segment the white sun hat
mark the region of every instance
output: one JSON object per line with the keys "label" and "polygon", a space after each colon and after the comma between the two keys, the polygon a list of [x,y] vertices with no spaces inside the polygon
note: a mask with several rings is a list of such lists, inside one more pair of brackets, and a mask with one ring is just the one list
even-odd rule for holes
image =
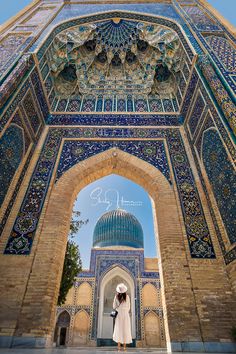
{"label": "white sun hat", "polygon": [[117,285],[116,290],[118,293],[123,293],[127,292],[128,289],[127,288],[125,284],[121,283]]}

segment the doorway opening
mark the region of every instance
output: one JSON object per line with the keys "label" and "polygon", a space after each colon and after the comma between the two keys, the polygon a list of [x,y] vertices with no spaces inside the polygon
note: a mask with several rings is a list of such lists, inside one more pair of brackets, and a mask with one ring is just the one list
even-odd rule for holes
{"label": "doorway opening", "polygon": [[[65,304],[57,310],[73,308],[73,314],[83,310],[86,314],[79,324],[85,329],[82,337],[75,326],[76,321],[72,317],[68,345],[81,346],[112,346],[117,344],[112,339],[114,322],[110,315],[112,309],[114,296],[116,292],[116,286],[120,283],[126,284],[131,302],[130,316],[133,346],[147,347],[151,345],[159,347],[165,347],[165,335],[157,252],[157,231],[154,227],[152,202],[147,192],[140,186],[128,179],[115,174],[111,174],[95,181],[81,190],[75,201],[74,209],[80,212],[82,217],[89,219],[88,223],[81,228],[75,238],[79,246],[82,257],[83,271],[78,274],[74,286],[70,289]],[[150,328],[148,311],[151,310],[163,325],[158,327],[158,333],[153,334]],[[145,307],[143,301],[147,284],[152,285],[155,290],[151,295],[150,302],[145,297]]]}

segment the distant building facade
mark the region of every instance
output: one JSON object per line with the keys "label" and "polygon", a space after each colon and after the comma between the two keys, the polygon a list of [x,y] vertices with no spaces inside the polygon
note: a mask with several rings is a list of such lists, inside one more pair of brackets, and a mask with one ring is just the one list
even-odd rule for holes
{"label": "distant building facade", "polygon": [[166,348],[164,331],[163,312],[160,288],[160,281],[158,269],[158,260],[154,258],[144,258],[143,239],[143,233],[141,225],[133,215],[121,209],[117,209],[103,215],[96,224],[93,237],[93,248],[91,252],[91,260],[90,269],[79,274],[73,288],[69,292],[65,304],[58,308],[57,321],[55,332],[55,345],[82,346],[110,346],[116,344],[112,341],[113,327],[113,319],[109,316],[112,309],[116,286],[122,282],[126,284],[131,301],[131,321],[133,346],[144,347],[153,347]]}

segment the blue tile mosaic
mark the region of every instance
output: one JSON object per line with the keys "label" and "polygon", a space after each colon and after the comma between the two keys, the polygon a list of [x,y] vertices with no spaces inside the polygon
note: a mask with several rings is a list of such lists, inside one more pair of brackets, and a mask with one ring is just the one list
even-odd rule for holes
{"label": "blue tile mosaic", "polygon": [[[167,176],[166,164],[164,156],[164,150],[156,142],[147,143],[147,138],[161,138],[166,140],[171,158],[172,166],[179,194],[190,250],[191,256],[195,258],[214,258],[215,256],[209,232],[193,176],[179,131],[176,129],[140,129],[104,128],[100,129],[92,128],[51,128],[50,130],[29,185],[27,192],[6,247],[5,254],[29,254],[32,244],[34,235],[44,202],[61,143],[63,138],[70,138],[74,141],[67,140],[69,148],[73,150],[74,155],[67,155],[68,161],[62,157],[59,173],[70,167],[70,163],[79,159],[86,158],[86,152],[81,145],[82,141],[75,141],[75,138],[88,138],[84,142],[85,145],[90,143],[91,148],[87,149],[87,153],[95,154],[103,150],[104,146],[108,142],[101,143],[102,138],[114,138],[112,146],[119,146],[126,151],[142,159],[147,160],[156,167],[162,169],[163,173]],[[129,140],[125,144],[125,139],[135,138],[136,136],[140,139],[133,141]],[[78,144],[78,149],[73,149],[73,143]],[[123,141],[117,140],[114,139],[122,137]],[[132,147],[137,145],[137,151]],[[162,156],[158,152],[158,147],[160,149]],[[93,139],[97,137],[98,141]]]}
{"label": "blue tile mosaic", "polygon": [[42,124],[38,113],[36,110],[34,103],[34,101],[30,92],[28,92],[25,97],[22,104],[24,110],[27,116],[33,131],[36,136],[37,134],[39,129],[41,125]]}
{"label": "blue tile mosaic", "polygon": [[236,51],[232,44],[225,38],[220,37],[222,36],[211,35],[211,36],[206,37],[206,40],[213,51],[227,71],[236,72]]}
{"label": "blue tile mosaic", "polygon": [[[92,15],[110,11],[114,12],[119,11],[126,12],[130,12],[129,17],[132,18],[135,12],[139,15],[141,13],[153,15],[158,16],[163,16],[170,19],[174,20],[180,23],[183,23],[181,16],[177,13],[173,6],[169,4],[147,3],[148,4],[140,3],[135,4],[89,4],[77,4],[65,5],[63,9],[45,30],[30,50],[33,51],[42,44],[45,38],[55,26],[59,25],[63,21],[73,20],[76,18],[87,15]],[[115,13],[112,17],[117,17]]]}
{"label": "blue tile mosaic", "polygon": [[196,100],[191,113],[188,124],[191,133],[193,136],[195,132],[198,124],[201,119],[201,116],[205,108],[205,103],[203,98],[200,92],[197,95]]}
{"label": "blue tile mosaic", "polygon": [[119,125],[120,126],[179,126],[179,117],[175,114],[171,115],[145,114],[114,114],[110,115],[100,114],[86,114],[80,113],[78,114],[52,114],[48,117],[47,122],[50,125],[94,125],[103,126],[108,125],[115,126]]}
{"label": "blue tile mosaic", "polygon": [[1,173],[0,178],[0,207],[3,202],[16,171],[19,166],[24,155],[24,134],[22,128],[14,124],[11,124],[4,133],[0,140],[0,169]]}
{"label": "blue tile mosaic", "polygon": [[232,163],[230,160],[218,133],[215,129],[211,129],[204,132],[202,147],[202,159],[209,179],[213,189],[215,198],[230,241],[232,245],[236,240],[236,227],[235,223],[236,207],[236,173]]}
{"label": "blue tile mosaic", "polygon": [[[236,156],[236,150],[220,118],[218,113],[215,108],[205,90],[204,86],[200,82],[200,87],[211,113],[207,113],[206,117],[203,116],[204,124],[203,122],[202,127],[200,122],[200,131],[194,144],[192,140],[187,130],[186,131],[191,148],[194,158],[195,162],[201,181],[205,194],[210,212],[212,219],[214,223],[214,226],[221,250],[225,260],[225,263],[228,264],[236,259],[236,247],[235,247],[228,251],[226,251],[226,248],[217,219],[215,215],[215,210],[212,205],[209,195],[209,192],[202,174],[201,168],[199,164],[199,159],[201,159],[202,140],[204,131],[207,131],[210,127],[217,128],[223,138],[229,152],[234,160]],[[198,153],[198,157],[194,149],[194,145],[197,149]]]}
{"label": "blue tile mosaic", "polygon": [[206,12],[204,10],[197,6],[186,6],[182,5],[184,6],[182,7],[186,13],[190,18],[196,26],[198,30],[203,31],[213,31],[217,30],[217,31],[221,30],[221,29],[210,16],[208,16]]}
{"label": "blue tile mosaic", "polygon": [[116,147],[130,154],[135,156],[140,157],[149,163],[153,165],[161,171],[169,182],[171,182],[170,176],[170,172],[168,164],[164,145],[163,141],[136,141],[138,142],[132,141],[100,141],[102,142],[96,141],[92,146],[90,141],[82,141],[65,141],[62,148],[61,159],[60,157],[59,165],[57,170],[56,181],[70,168],[74,165],[80,162],[89,157],[114,147]]}
{"label": "blue tile mosaic", "polygon": [[[233,35],[205,8],[200,7],[195,4],[188,9],[189,6],[182,6],[175,0],[173,2],[187,23],[192,18],[193,22],[183,25],[186,34],[197,53],[200,55],[204,54],[195,37],[190,33],[189,26],[198,38],[201,43],[206,49],[219,69],[219,75],[222,75],[222,80],[227,82],[229,88],[234,92],[236,91],[236,84],[229,73],[228,69],[234,67],[234,60],[235,52],[233,45],[236,41]],[[225,47],[227,55],[226,58],[222,49]],[[186,14],[189,12],[190,17]],[[224,57],[223,61],[219,60]]]}
{"label": "blue tile mosaic", "polygon": [[186,118],[188,111],[191,105],[190,106],[193,96],[194,98],[194,93],[199,77],[197,71],[194,69],[188,86],[185,98],[183,102],[182,111],[181,109],[181,114],[184,119]]}
{"label": "blue tile mosaic", "polygon": [[[39,49],[38,48],[37,56],[40,61],[42,59],[46,51],[50,45],[57,34],[66,29],[73,26],[82,25],[83,23],[92,22],[113,18],[125,18],[132,19],[138,21],[149,21],[158,24],[166,26],[174,30],[178,35],[185,49],[190,60],[192,60],[194,55],[191,48],[182,32],[177,25],[177,24],[170,20],[163,18],[155,17],[141,14],[137,13],[131,13],[115,11],[110,13],[108,12],[104,14],[91,15],[88,19],[88,17],[74,19],[70,21],[60,24],[52,30],[45,42],[42,44],[39,38],[39,42],[41,45]],[[37,41],[36,44],[30,50],[35,50],[37,46]],[[42,36],[42,40],[46,37]],[[140,6],[143,4],[139,4],[139,8]]]}

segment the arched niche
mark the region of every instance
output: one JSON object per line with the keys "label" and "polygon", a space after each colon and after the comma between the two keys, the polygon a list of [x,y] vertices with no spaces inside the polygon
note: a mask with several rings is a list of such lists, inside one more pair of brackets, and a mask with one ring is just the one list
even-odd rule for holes
{"label": "arched niche", "polygon": [[236,208],[235,200],[236,190],[236,186],[235,182],[236,178],[236,171],[217,130],[213,128],[214,129],[209,129],[204,132],[202,140],[202,159],[206,173],[211,184],[216,202],[220,212],[222,220],[228,236],[229,242],[228,246],[236,242],[236,226],[235,222]]}
{"label": "arched niche", "polygon": [[90,321],[89,316],[86,311],[82,310],[76,314],[76,315],[74,319],[73,333],[72,344],[75,346],[79,346],[87,344],[88,340],[89,333],[89,329]]}
{"label": "arched niche", "polygon": [[0,206],[1,206],[8,191],[10,185],[20,164],[22,159],[24,155],[24,133],[22,128],[12,123],[6,130],[0,139],[0,169],[1,173],[0,178],[0,186],[1,184],[0,193]]}
{"label": "arched niche", "polygon": [[152,347],[160,347],[161,345],[161,335],[160,320],[156,313],[155,314],[152,310],[145,315],[144,320],[145,343],[147,346]]}
{"label": "arched niche", "polygon": [[157,290],[154,285],[153,285],[149,283],[147,285],[146,283],[142,290],[142,301],[143,307],[158,307],[158,294]]}
{"label": "arched niche", "polygon": [[70,319],[71,321],[70,314],[65,310],[59,314],[57,320],[54,335],[54,342],[55,342],[57,346],[62,346],[66,345],[68,341],[69,333]]}
{"label": "arched niche", "polygon": [[131,307],[131,324],[132,336],[134,339],[136,335],[135,320],[135,294],[134,281],[132,277],[129,272],[118,266],[116,266],[110,270],[105,274],[100,282],[99,289],[99,302],[98,319],[98,323],[97,338],[112,338],[113,319],[110,316],[111,309],[112,311],[113,300],[116,293],[115,289],[118,284],[122,282],[125,283],[128,288],[128,293],[130,297]]}
{"label": "arched niche", "polygon": [[76,299],[76,303],[79,307],[79,305],[84,305],[89,306],[91,305],[92,297],[92,289],[91,285],[90,285],[86,282],[85,282],[80,285],[79,286],[77,290]]}

